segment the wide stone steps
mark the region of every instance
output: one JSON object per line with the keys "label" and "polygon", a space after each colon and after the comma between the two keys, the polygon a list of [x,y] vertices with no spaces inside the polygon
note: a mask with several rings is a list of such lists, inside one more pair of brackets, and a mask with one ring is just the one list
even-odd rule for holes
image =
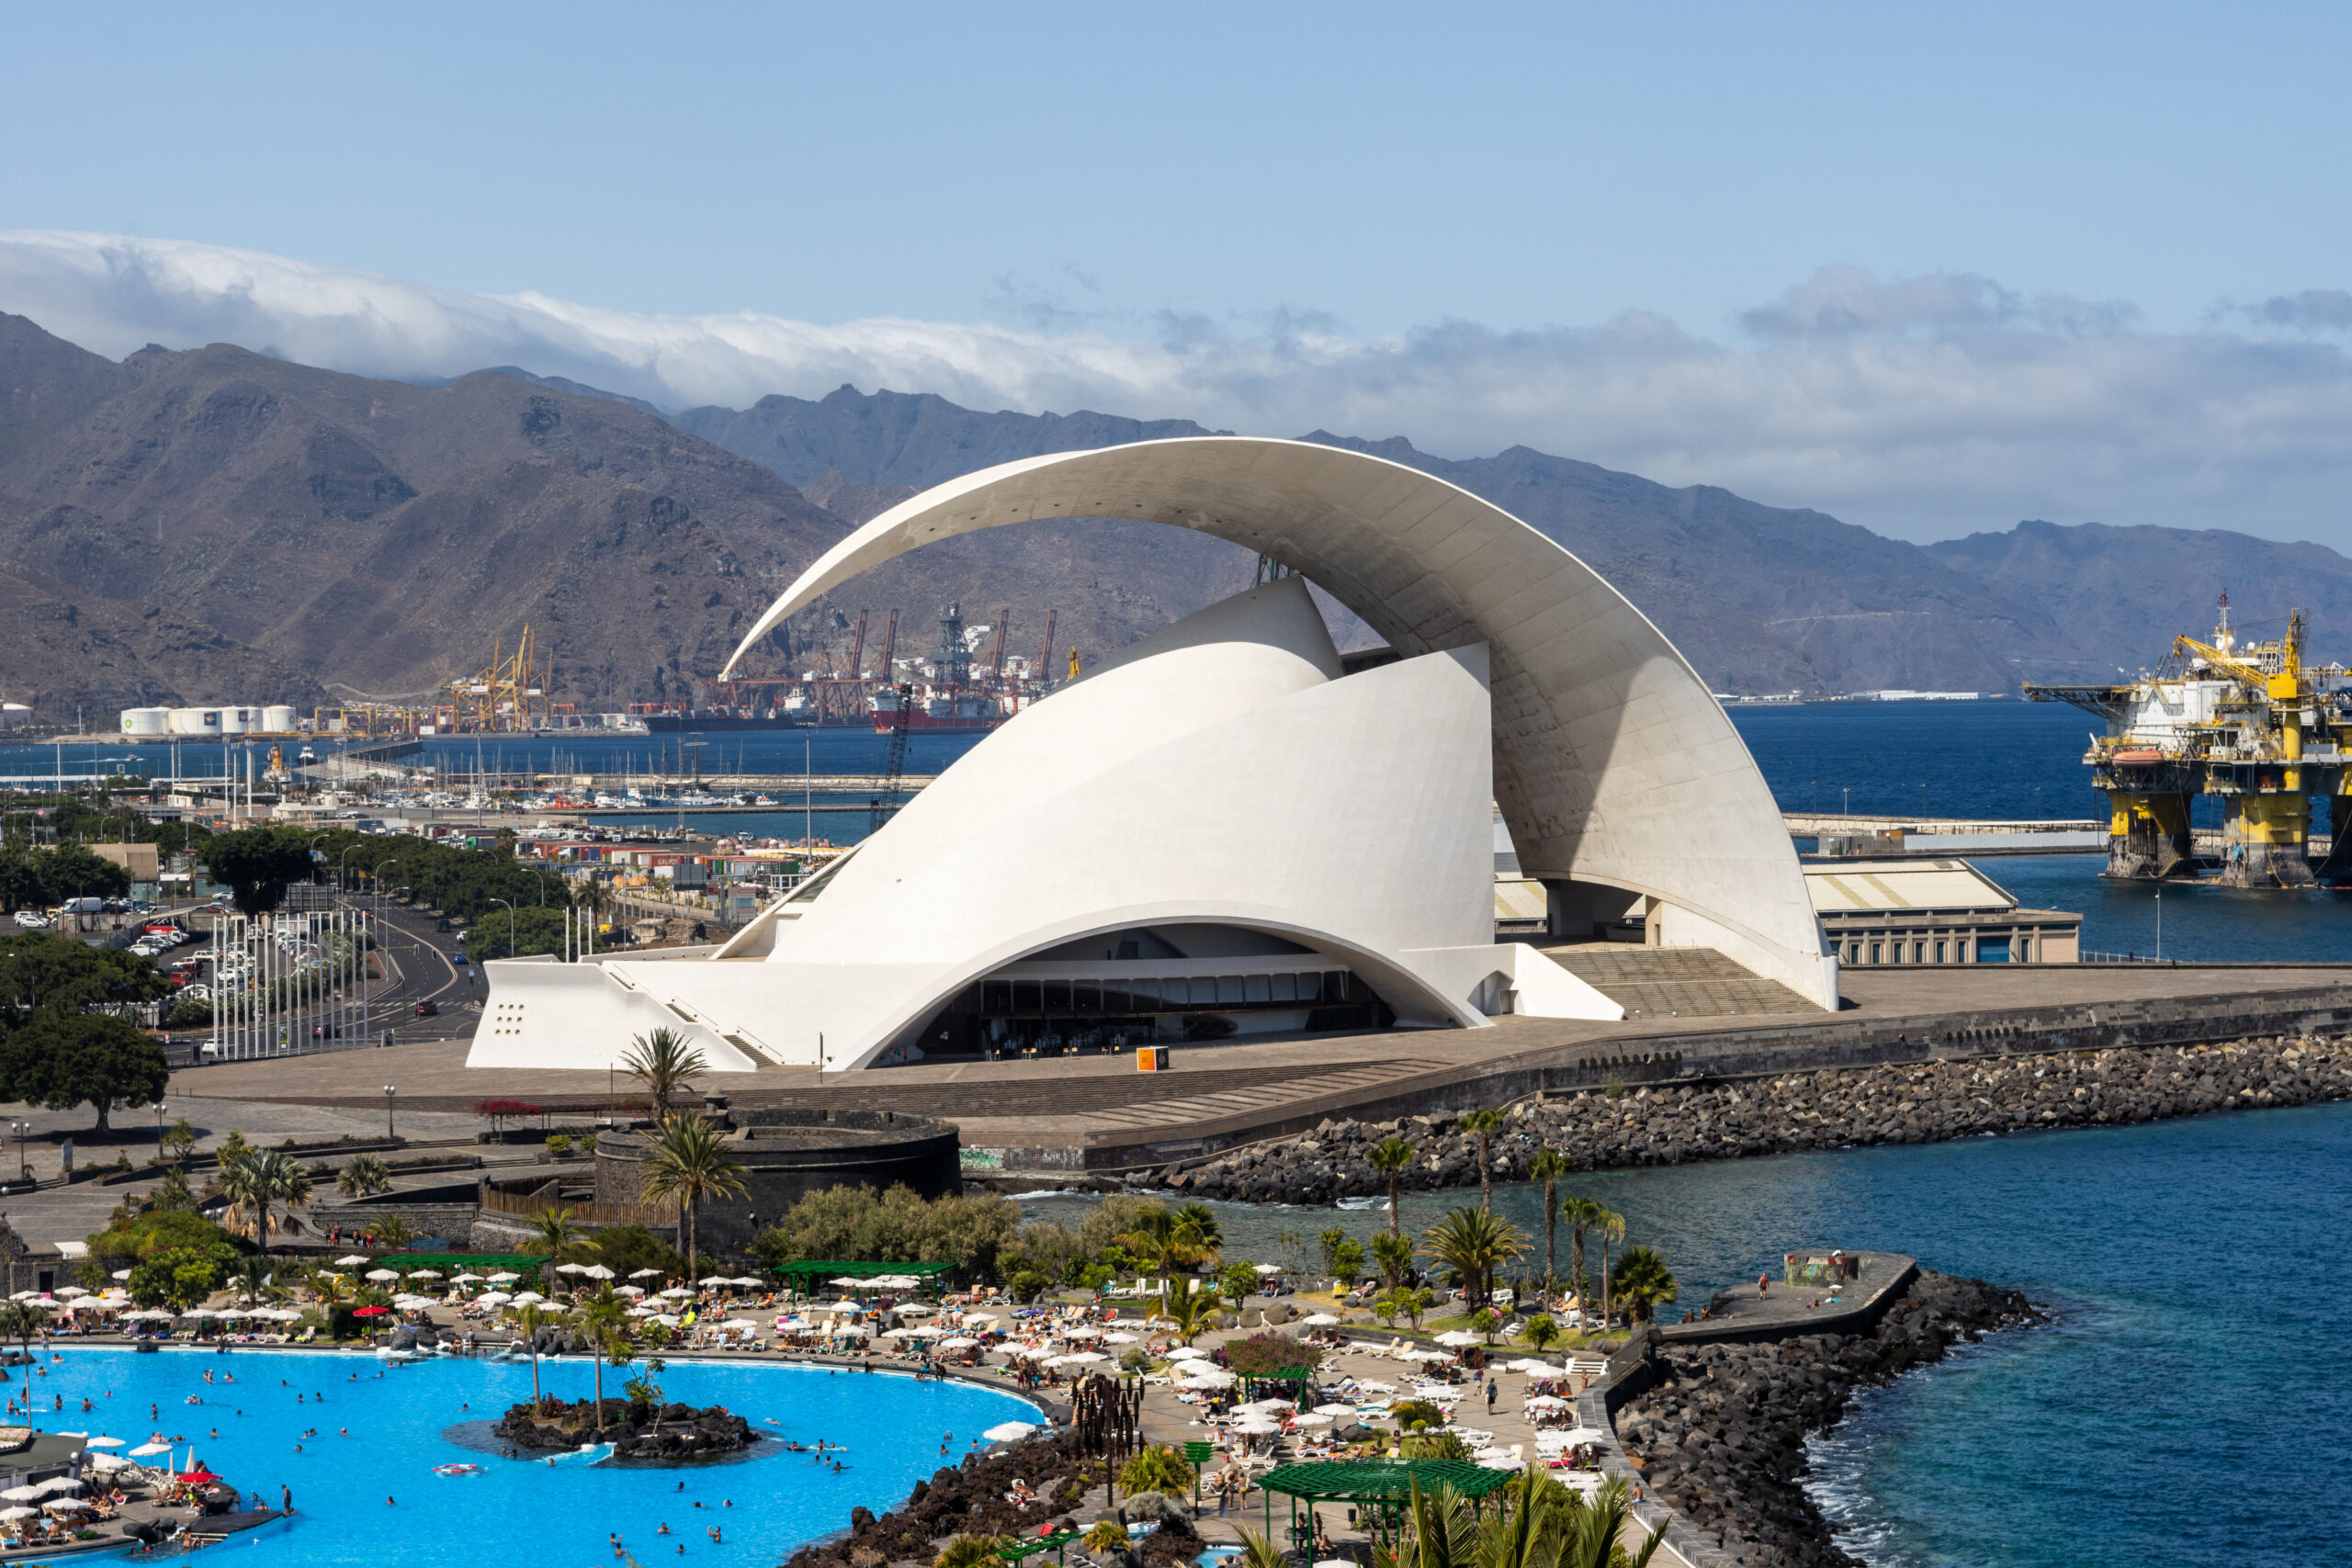
{"label": "wide stone steps", "polygon": [[1819,1009],[1786,987],[1760,976],[1714,950],[1593,943],[1547,949],[1547,955],[1625,1008],[1629,1019],[1721,1017],[1819,1012]]}

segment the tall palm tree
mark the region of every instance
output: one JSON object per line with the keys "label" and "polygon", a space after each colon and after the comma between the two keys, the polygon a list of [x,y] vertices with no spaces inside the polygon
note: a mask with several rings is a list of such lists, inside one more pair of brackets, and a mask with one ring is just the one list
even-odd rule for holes
{"label": "tall palm tree", "polygon": [[27,1358],[27,1364],[30,1365],[30,1341],[48,1325],[48,1314],[29,1302],[8,1301],[0,1303],[0,1339],[12,1338],[18,1340]]}
{"label": "tall palm tree", "polygon": [[1529,1175],[1543,1183],[1545,1240],[1545,1292],[1548,1297],[1555,1290],[1555,1235],[1559,1215],[1557,1181],[1575,1168],[1572,1157],[1557,1150],[1546,1149],[1538,1152],[1530,1161]]}
{"label": "tall palm tree", "polygon": [[1525,1255],[1527,1239],[1517,1228],[1482,1210],[1464,1208],[1451,1212],[1423,1235],[1421,1250],[1455,1273],[1478,1306],[1484,1306],[1490,1293],[1493,1273]]}
{"label": "tall palm tree", "polygon": [[1562,1201],[1561,1215],[1571,1230],[1571,1278],[1581,1308],[1589,1292],[1586,1268],[1586,1234],[1609,1213],[1603,1205],[1590,1198],[1572,1195]]}
{"label": "tall palm tree", "polygon": [[537,1331],[548,1323],[548,1314],[543,1314],[538,1303],[526,1303],[517,1314],[518,1329],[528,1347],[531,1359],[534,1409],[542,1404],[538,1369],[539,1354],[536,1337]]}
{"label": "tall palm tree", "polygon": [[676,1032],[664,1026],[633,1038],[630,1050],[622,1057],[621,1067],[644,1087],[653,1102],[657,1121],[667,1119],[672,1100],[683,1089],[691,1089],[690,1077],[708,1071],[707,1062],[700,1049]]}
{"label": "tall palm tree", "polygon": [[1502,1111],[1492,1108],[1483,1108],[1464,1113],[1456,1122],[1461,1130],[1474,1134],[1477,1139],[1479,1153],[1479,1169],[1482,1195],[1482,1209],[1491,1214],[1492,1168],[1490,1156],[1490,1138],[1503,1124]]}
{"label": "tall palm tree", "polygon": [[1612,1241],[1623,1242],[1625,1233],[1625,1223],[1623,1217],[1604,1208],[1594,1223],[1594,1228],[1600,1245],[1600,1291],[1601,1327],[1606,1329],[1610,1312],[1611,1292],[1608,1247]]}
{"label": "tall palm tree", "polygon": [[648,1200],[675,1199],[680,1204],[685,1223],[690,1278],[698,1272],[696,1215],[700,1203],[714,1198],[742,1196],[747,1190],[741,1163],[732,1157],[718,1129],[699,1114],[681,1114],[665,1117],[648,1147],[641,1190]]}
{"label": "tall palm tree", "polygon": [[1373,1168],[1385,1177],[1388,1188],[1391,1235],[1401,1236],[1400,1187],[1402,1175],[1410,1168],[1416,1154],[1415,1147],[1399,1137],[1390,1136],[1369,1151],[1368,1159]]}
{"label": "tall palm tree", "polygon": [[616,1292],[608,1280],[605,1282],[600,1292],[584,1304],[582,1322],[594,1354],[594,1386],[597,1434],[602,1437],[605,1427],[602,1391],[602,1371],[607,1356],[618,1359],[628,1348],[628,1301]]}

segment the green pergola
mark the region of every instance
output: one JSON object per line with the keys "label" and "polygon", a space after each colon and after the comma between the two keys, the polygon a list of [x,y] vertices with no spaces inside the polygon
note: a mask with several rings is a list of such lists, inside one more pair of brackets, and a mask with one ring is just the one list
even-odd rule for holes
{"label": "green pergola", "polygon": [[995,1553],[1001,1562],[1010,1564],[1017,1564],[1026,1558],[1049,1551],[1055,1553],[1058,1561],[1066,1562],[1067,1546],[1081,1538],[1076,1529],[1060,1529],[1046,1535],[1018,1539],[1013,1544],[999,1548]]}
{"label": "green pergola", "polygon": [[1491,1469],[1459,1460],[1373,1460],[1296,1463],[1279,1466],[1258,1480],[1266,1496],[1266,1534],[1272,1539],[1272,1497],[1278,1493],[1291,1498],[1291,1533],[1295,1542],[1298,1505],[1304,1499],[1311,1509],[1316,1504],[1329,1502],[1368,1506],[1384,1527],[1393,1526],[1418,1484],[1424,1493],[1442,1487],[1474,1502],[1518,1480],[1519,1471]]}

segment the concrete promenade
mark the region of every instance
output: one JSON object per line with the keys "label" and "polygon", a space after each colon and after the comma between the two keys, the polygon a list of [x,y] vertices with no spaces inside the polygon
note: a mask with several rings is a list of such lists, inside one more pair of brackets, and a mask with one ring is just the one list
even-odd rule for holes
{"label": "concrete promenade", "polygon": [[[739,1105],[888,1109],[954,1119],[981,1168],[1075,1175],[1154,1168],[1311,1126],[1327,1115],[1378,1118],[1487,1103],[1604,1082],[1742,1076],[1846,1065],[2138,1043],[2178,1043],[2352,1026],[2352,966],[2002,966],[1853,970],[1843,978],[1849,1006],[1838,1014],[1645,1018],[1612,1023],[1504,1017],[1489,1029],[1287,1037],[1176,1046],[1167,1074],[1137,1074],[1128,1055],[1023,1061],[946,1061],[824,1077],[809,1068],[710,1076],[699,1086]],[[170,1093],[212,1103],[272,1107],[271,1118],[380,1116],[391,1084],[401,1117],[462,1118],[481,1099],[518,1099],[582,1117],[603,1114],[631,1091],[627,1079],[605,1071],[467,1070],[466,1039],[436,1039],[371,1050],[188,1068],[175,1075]]]}

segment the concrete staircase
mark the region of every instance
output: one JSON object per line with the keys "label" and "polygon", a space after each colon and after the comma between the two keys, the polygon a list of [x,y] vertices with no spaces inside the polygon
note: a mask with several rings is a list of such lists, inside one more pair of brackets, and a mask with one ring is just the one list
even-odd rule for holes
{"label": "concrete staircase", "polygon": [[1547,948],[1546,954],[1625,1008],[1629,1019],[1728,1017],[1776,1014],[1818,1013],[1819,1010],[1788,987],[1759,976],[1713,949],[1652,948],[1629,944],[1593,942]]}

